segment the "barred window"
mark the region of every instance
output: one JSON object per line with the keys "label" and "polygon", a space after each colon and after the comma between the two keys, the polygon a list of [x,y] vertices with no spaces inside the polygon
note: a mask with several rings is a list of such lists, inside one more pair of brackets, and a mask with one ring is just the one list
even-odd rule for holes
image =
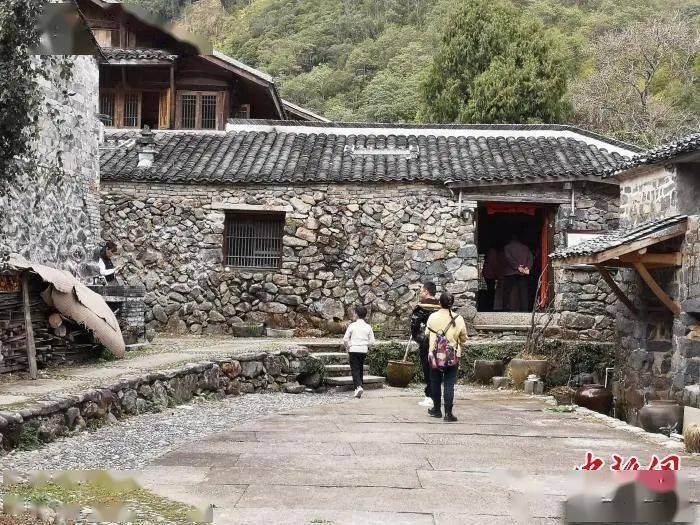
{"label": "barred window", "polygon": [[214,92],[184,91],[178,91],[177,112],[176,119],[178,129],[216,129],[224,119],[223,114],[223,104],[220,98],[221,95]]}
{"label": "barred window", "polygon": [[132,92],[130,93],[125,93],[124,98],[124,127],[140,127],[140,118],[141,92]]}
{"label": "barred window", "polygon": [[236,212],[226,214],[224,242],[224,261],[226,265],[237,267],[269,269],[275,269],[281,267],[282,257],[282,241],[285,215],[281,212],[277,213],[265,213]]}
{"label": "barred window", "polygon": [[100,93],[100,109],[99,111],[102,116],[104,124],[107,126],[115,126],[115,92],[104,91]]}

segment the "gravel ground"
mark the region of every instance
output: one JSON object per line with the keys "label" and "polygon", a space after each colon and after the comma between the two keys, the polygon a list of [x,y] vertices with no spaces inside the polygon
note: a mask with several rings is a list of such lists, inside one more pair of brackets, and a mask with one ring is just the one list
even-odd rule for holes
{"label": "gravel ground", "polygon": [[230,397],[220,400],[198,400],[155,414],[144,414],[126,419],[112,426],[106,426],[92,432],[85,432],[53,442],[38,450],[26,451],[15,451],[0,459],[0,469],[29,470],[98,469],[136,469],[179,446],[234,427],[238,423],[289,410],[326,404],[339,403],[348,400],[348,393],[330,393],[323,394],[287,394],[277,393],[251,394],[239,397]]}

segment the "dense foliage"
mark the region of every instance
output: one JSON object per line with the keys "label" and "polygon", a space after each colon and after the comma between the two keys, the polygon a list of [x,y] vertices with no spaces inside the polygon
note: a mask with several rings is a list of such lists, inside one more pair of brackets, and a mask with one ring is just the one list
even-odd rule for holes
{"label": "dense foliage", "polygon": [[[209,35],[222,50],[275,76],[284,97],[338,120],[411,121],[428,117],[419,113],[421,85],[441,48],[444,33],[452,14],[468,5],[467,0],[197,0],[129,0],[161,11],[178,11],[182,26],[198,33]],[[635,117],[623,103],[613,124],[605,124],[589,110],[590,97],[586,96],[596,85],[595,74],[602,58],[618,59],[623,68],[629,66],[630,61],[606,50],[602,42],[628,31],[638,23],[644,24],[667,19],[677,12],[691,36],[692,72],[700,70],[697,49],[697,35],[700,10],[695,0],[509,0],[527,19],[540,21],[548,31],[546,39],[559,48],[557,70],[568,76],[568,90],[563,100],[574,103],[568,120],[628,139],[633,138],[619,122]],[[697,82],[679,84],[668,65],[655,78],[649,89],[651,99],[664,103],[691,118],[682,126],[661,127],[650,137],[642,136],[644,142],[658,141],[693,126],[699,116]],[[519,56],[515,53],[513,58],[496,64],[492,72],[481,79],[480,96],[486,98],[499,89],[510,86],[509,74],[514,70]],[[469,117],[486,121],[510,116],[509,111],[487,109]],[[610,104],[620,105],[619,93],[607,83],[598,90],[603,97],[610,95]],[[534,118],[545,120],[556,117],[535,109]],[[539,42],[530,42],[528,53],[538,51]],[[514,85],[527,85],[531,79],[526,75]],[[505,28],[511,28],[516,24],[509,22]]]}
{"label": "dense foliage", "polygon": [[423,104],[420,119],[431,122],[500,123],[560,122],[566,114],[563,98],[566,91],[567,69],[565,54],[551,34],[545,30],[540,22],[524,16],[513,6],[497,0],[466,0],[451,15],[444,33],[442,44],[422,85]]}
{"label": "dense foliage", "polygon": [[39,40],[38,19],[45,0],[3,0],[0,4],[0,179],[10,179],[16,168],[16,159],[23,156],[28,152],[32,140],[35,136],[41,98],[38,85],[41,69],[32,58],[31,50],[37,46]]}

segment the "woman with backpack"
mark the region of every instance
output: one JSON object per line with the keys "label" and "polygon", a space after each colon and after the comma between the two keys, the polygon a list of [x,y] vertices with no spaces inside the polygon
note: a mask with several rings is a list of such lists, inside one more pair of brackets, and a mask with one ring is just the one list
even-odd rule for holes
{"label": "woman with backpack", "polygon": [[454,297],[445,291],[439,298],[441,309],[429,316],[426,327],[426,334],[429,338],[429,359],[431,367],[431,383],[433,407],[427,411],[431,417],[442,417],[441,404],[441,387],[444,382],[444,405],[445,409],[444,422],[451,422],[458,421],[452,413],[454,394],[454,388],[457,378],[461,353],[461,346],[467,342],[467,332],[464,320],[460,315],[455,316],[451,309],[454,303]]}

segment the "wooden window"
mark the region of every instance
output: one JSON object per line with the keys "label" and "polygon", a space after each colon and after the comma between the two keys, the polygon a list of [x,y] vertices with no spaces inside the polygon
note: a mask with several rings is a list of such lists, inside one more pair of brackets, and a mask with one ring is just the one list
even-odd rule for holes
{"label": "wooden window", "polygon": [[101,28],[99,29],[93,29],[93,33],[96,41],[102,47],[120,47],[120,31],[117,29],[105,29]]}
{"label": "wooden window", "polygon": [[115,126],[116,109],[115,102],[115,93],[112,91],[102,91],[100,94],[100,107],[99,111],[102,116],[102,120],[106,126]]}
{"label": "wooden window", "polygon": [[139,128],[141,119],[141,92],[128,92],[124,94],[124,127],[132,127]]}
{"label": "wooden window", "polygon": [[224,252],[224,264],[230,266],[248,268],[275,269],[281,267],[282,257],[282,241],[285,216],[283,212],[275,213],[234,212],[226,214],[223,254]]}
{"label": "wooden window", "polygon": [[176,114],[177,127],[180,129],[219,129],[223,122],[223,93],[211,92],[183,91],[179,91],[177,98]]}

